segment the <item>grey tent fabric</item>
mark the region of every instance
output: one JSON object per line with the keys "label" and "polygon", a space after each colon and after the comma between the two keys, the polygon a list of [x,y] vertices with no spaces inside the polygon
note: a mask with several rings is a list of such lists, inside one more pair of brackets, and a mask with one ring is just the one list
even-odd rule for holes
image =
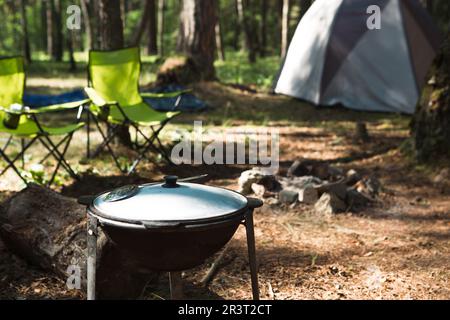
{"label": "grey tent fabric", "polygon": [[[370,111],[397,112],[410,114],[414,112],[427,72],[440,44],[439,32],[426,11],[417,0],[316,0],[300,22],[294,35],[274,88],[275,92],[303,99],[318,105],[330,105],[341,104],[349,108]],[[374,4],[380,9],[381,29],[368,29],[367,22],[371,14],[367,9]]]}

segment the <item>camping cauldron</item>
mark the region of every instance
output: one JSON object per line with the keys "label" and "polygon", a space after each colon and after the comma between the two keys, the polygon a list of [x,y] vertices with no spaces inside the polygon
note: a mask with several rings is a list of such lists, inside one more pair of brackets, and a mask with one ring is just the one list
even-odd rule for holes
{"label": "camping cauldron", "polygon": [[[253,222],[253,209],[261,206],[262,202],[258,199],[248,198],[232,190],[193,183],[178,182],[176,176],[167,176],[163,183],[124,186],[114,190],[102,193],[97,196],[80,198],[79,202],[88,206],[87,210],[90,221],[88,232],[88,298],[94,298],[94,291],[90,292],[89,277],[90,271],[95,273],[95,259],[89,259],[95,255],[97,223],[113,243],[144,267],[151,270],[175,272],[192,268],[201,264],[209,257],[221,249],[232,237],[241,223],[246,226],[250,265],[252,274],[252,286],[254,298],[258,299]],[[89,237],[94,238],[90,242]]]}

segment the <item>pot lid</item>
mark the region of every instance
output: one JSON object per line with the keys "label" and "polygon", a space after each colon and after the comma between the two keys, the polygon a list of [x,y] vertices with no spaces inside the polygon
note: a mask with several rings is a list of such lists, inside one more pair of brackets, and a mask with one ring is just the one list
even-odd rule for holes
{"label": "pot lid", "polygon": [[246,208],[248,202],[246,197],[232,190],[192,183],[185,183],[177,182],[177,176],[167,176],[164,183],[141,185],[128,185],[102,194],[95,198],[90,208],[92,212],[104,218],[117,221],[137,223],[145,221],[164,222],[190,222],[219,219],[240,211]]}

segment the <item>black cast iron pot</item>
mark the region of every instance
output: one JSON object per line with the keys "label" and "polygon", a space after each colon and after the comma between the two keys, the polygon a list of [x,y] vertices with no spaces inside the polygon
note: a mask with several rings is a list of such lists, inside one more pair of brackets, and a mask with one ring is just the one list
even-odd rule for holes
{"label": "black cast iron pot", "polygon": [[259,199],[248,198],[232,190],[192,183],[185,183],[177,182],[177,176],[167,176],[164,183],[141,185],[131,185],[103,193],[95,197],[80,198],[79,202],[88,205],[88,214],[97,218],[102,228],[111,241],[141,266],[152,270],[171,271],[179,271],[189,269],[203,263],[205,259],[211,256],[218,251],[230,240],[249,211],[263,204]]}

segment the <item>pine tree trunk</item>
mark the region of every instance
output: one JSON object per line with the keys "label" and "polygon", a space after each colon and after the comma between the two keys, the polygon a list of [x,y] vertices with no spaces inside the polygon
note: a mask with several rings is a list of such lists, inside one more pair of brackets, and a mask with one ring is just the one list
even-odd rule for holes
{"label": "pine tree trunk", "polygon": [[53,20],[53,0],[47,0],[46,3],[46,30],[47,38],[46,42],[47,46],[47,54],[51,57],[53,56],[54,48],[54,35],[53,31],[54,27],[53,26],[54,21]]}
{"label": "pine tree trunk", "polygon": [[151,1],[152,0],[143,0],[144,4],[142,16],[136,30],[133,35],[133,40],[132,38],[131,44],[134,46],[139,46],[143,35],[147,27],[150,14],[149,8]]}
{"label": "pine tree trunk", "polygon": [[217,0],[206,1],[202,0],[183,0],[180,18],[180,29],[178,43],[179,50],[192,60],[201,79],[206,80],[211,80],[215,79],[214,61],[215,51],[215,28],[217,20]]}
{"label": "pine tree trunk", "polygon": [[157,25],[158,27],[157,15],[157,11],[156,0],[148,0],[148,6],[149,4],[148,10],[149,14],[148,25],[148,43],[147,50],[148,54],[153,55],[154,55],[158,54],[157,35],[158,30]]}
{"label": "pine tree trunk", "polygon": [[248,58],[250,63],[254,63],[256,60],[256,54],[255,37],[258,35],[254,31],[252,27],[252,23],[249,18],[249,14],[246,14],[246,12],[250,6],[250,0],[245,1],[243,0],[237,0],[237,7],[239,23],[243,26],[244,34],[245,35],[242,47],[246,48],[248,51]]}
{"label": "pine tree trunk", "polygon": [[289,28],[290,6],[290,0],[283,0],[282,20],[281,37],[281,58],[285,58],[288,49],[289,39]]}
{"label": "pine tree trunk", "polygon": [[93,33],[93,29],[91,21],[91,13],[90,8],[86,0],[80,0],[84,25],[86,29],[86,42],[85,46],[89,49],[93,49],[94,48],[94,44],[93,42],[95,37]]}
{"label": "pine tree trunk", "polygon": [[[116,0],[99,0],[99,11],[101,42],[101,50],[114,50],[124,48],[123,26],[122,19],[121,20],[120,2]],[[115,129],[120,142],[121,143],[126,146],[132,146],[132,143],[128,126],[121,126]]]}
{"label": "pine tree trunk", "polygon": [[261,39],[260,52],[260,56],[262,57],[266,56],[267,46],[267,30],[268,32],[267,26],[267,22],[268,4],[268,0],[262,0],[261,5]]}
{"label": "pine tree trunk", "polygon": [[215,34],[217,51],[219,60],[224,61],[225,61],[225,50],[223,44],[223,37],[221,24],[219,16],[218,17],[217,22],[215,28]]}
{"label": "pine tree trunk", "polygon": [[238,0],[234,0],[234,6],[236,17],[236,23],[234,23],[234,31],[233,46],[236,52],[237,51],[238,51],[240,46],[239,45],[241,33],[241,27],[239,13]]}
{"label": "pine tree trunk", "polygon": [[25,60],[28,62],[31,62],[31,53],[29,40],[28,31],[28,26],[26,14],[25,5],[25,0],[20,0],[21,20],[23,28],[23,47]]}
{"label": "pine tree trunk", "polygon": [[164,15],[165,7],[165,0],[158,0],[158,26],[157,28],[159,33],[158,37],[159,41],[159,54],[160,56],[164,56],[164,42],[165,22],[165,13]]}
{"label": "pine tree trunk", "polygon": [[61,13],[61,0],[53,0],[53,14],[52,12],[53,20],[53,27],[54,37],[52,57],[55,61],[61,62],[63,58],[63,47],[64,49],[63,30]]}
{"label": "pine tree trunk", "polygon": [[435,77],[435,81],[434,88],[428,103],[420,104],[417,109],[412,125],[412,132],[414,139],[417,159],[421,162],[435,162],[439,159],[444,159],[450,162],[450,65],[450,31],[447,35],[446,40],[438,57],[435,61],[435,66],[437,70]]}

